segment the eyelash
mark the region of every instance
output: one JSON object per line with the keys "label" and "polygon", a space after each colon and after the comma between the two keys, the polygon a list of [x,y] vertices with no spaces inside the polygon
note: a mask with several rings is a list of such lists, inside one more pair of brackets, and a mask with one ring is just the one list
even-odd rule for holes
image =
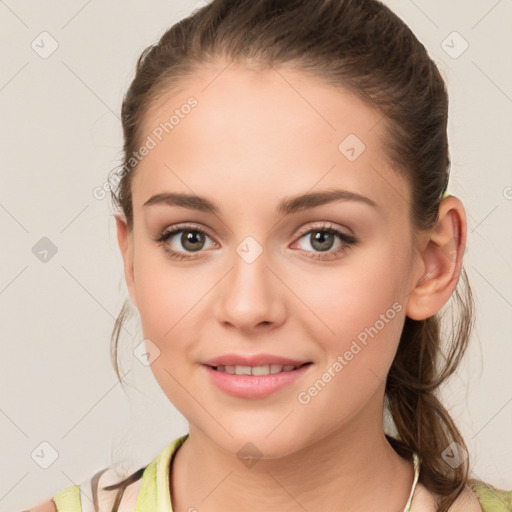
{"label": "eyelash", "polygon": [[[332,259],[346,252],[354,246],[358,244],[358,240],[353,236],[345,233],[339,230],[332,225],[324,222],[323,225],[305,228],[298,233],[298,240],[311,233],[318,232],[323,232],[337,235],[344,245],[336,249],[328,251],[321,251],[315,252],[316,256],[307,256],[313,259],[325,260]],[[185,256],[186,252],[171,250],[165,242],[176,234],[185,231],[190,231],[203,234],[211,238],[207,232],[195,225],[184,223],[164,231],[152,239],[159,244],[171,259],[179,261],[196,259],[195,257]],[[200,250],[196,253],[204,252]],[[326,258],[324,254],[329,256]]]}

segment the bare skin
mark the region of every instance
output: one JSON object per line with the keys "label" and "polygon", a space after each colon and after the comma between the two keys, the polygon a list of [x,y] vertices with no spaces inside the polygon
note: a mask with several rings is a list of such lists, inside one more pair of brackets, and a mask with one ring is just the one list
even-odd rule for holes
{"label": "bare skin", "polygon": [[[414,236],[409,216],[410,184],[388,162],[382,146],[384,125],[381,114],[349,93],[326,86],[321,81],[289,69],[260,71],[219,63],[197,73],[159,101],[147,115],[142,141],[193,95],[199,104],[140,161],[132,186],[135,231],[129,232],[121,215],[115,217],[129,295],[140,313],[144,335],[160,352],[150,366],[161,388],[189,422],[190,435],[176,456],[170,483],[173,511],[269,511],[402,511],[412,486],[413,462],[400,457],[388,443],[381,428],[385,380],[395,354],[405,316],[420,320],[436,314],[454,292],[461,268],[467,228],[464,206],[456,197],[447,197],[440,206],[439,221],[432,231]],[[240,354],[270,353],[313,362],[304,378],[266,398],[251,399],[229,396],[211,383],[202,364],[206,359],[233,352]],[[377,207],[356,201],[335,201],[285,215],[276,213],[276,205],[287,197],[329,189],[344,189],[371,199]],[[343,355],[364,329],[375,324],[383,314],[388,320],[375,336],[306,404],[297,399]],[[153,239],[165,230],[185,221],[206,232],[204,248],[193,252],[182,247],[180,233],[164,244],[186,258],[177,262]],[[218,205],[217,214],[173,205],[143,206],[153,195],[166,192],[198,194]],[[350,247],[335,235],[332,248],[325,253],[315,248],[308,230],[324,231],[325,223],[345,234],[353,234],[359,242]],[[366,149],[352,162],[337,147],[350,134],[356,134]],[[249,264],[235,250],[250,235],[263,252]],[[249,441],[262,455],[255,465],[247,468],[236,454]],[[412,511],[422,512],[420,503]]]}

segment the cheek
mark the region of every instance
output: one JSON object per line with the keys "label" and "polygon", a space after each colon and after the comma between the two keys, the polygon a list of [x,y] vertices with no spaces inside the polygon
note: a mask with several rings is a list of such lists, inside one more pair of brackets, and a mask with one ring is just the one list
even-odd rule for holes
{"label": "cheek", "polygon": [[405,308],[395,295],[392,287],[387,288],[366,287],[370,281],[369,276],[361,276],[357,286],[349,286],[345,280],[345,293],[332,294],[328,297],[317,296],[317,306],[321,312],[323,322],[314,321],[309,333],[310,339],[315,339],[322,348],[325,356],[320,363],[317,375],[300,390],[302,394],[297,396],[298,402],[306,407],[309,415],[323,417],[327,428],[346,422],[366,405],[379,389],[383,389],[398,346],[405,316]]}
{"label": "cheek", "polygon": [[315,327],[318,332],[323,332],[323,337],[328,337],[329,333],[333,336],[345,339],[354,337],[366,327],[372,325],[391,308],[390,315],[394,317],[395,312],[392,308],[395,302],[402,302],[403,263],[399,261],[392,255],[386,257],[382,251],[378,251],[379,257],[370,257],[366,254],[360,258],[356,255],[338,267],[312,269],[308,272],[304,271],[299,279],[294,279],[293,291],[306,307],[304,311],[309,324]]}
{"label": "cheek", "polygon": [[[325,356],[321,363],[323,368],[343,377],[335,379],[342,388],[350,383],[350,389],[364,390],[367,384],[372,387],[385,379],[397,349],[405,317],[404,297],[401,293],[405,263],[396,257],[396,250],[383,244],[375,245],[374,250],[365,252],[364,257],[353,257],[338,268],[316,270],[295,281],[294,291],[308,307],[298,316],[309,338],[315,340],[322,348]],[[342,362],[333,369],[333,364],[340,356]]]}
{"label": "cheek", "polygon": [[219,279],[206,265],[203,270],[198,266],[179,265],[168,260],[166,254],[158,254],[164,249],[142,248],[139,252],[136,264],[135,280],[137,289],[138,308],[144,337],[150,340],[158,350],[158,357],[152,362],[151,367],[156,379],[169,398],[180,397],[183,390],[179,384],[188,381],[191,365],[202,356],[198,351],[198,343],[204,336],[203,331],[209,327],[208,320],[211,316],[212,305],[209,299],[209,292]]}
{"label": "cheek", "polygon": [[155,338],[155,343],[165,345],[167,339],[172,339],[176,330],[181,329],[181,322],[200,299],[201,290],[196,286],[201,282],[193,268],[177,265],[170,262],[162,248],[154,247],[140,247],[135,260],[135,273],[134,277],[137,293],[137,303],[145,336],[151,339]]}
{"label": "cheek", "polygon": [[194,346],[199,336],[197,316],[201,309],[202,303],[201,298],[207,292],[207,286],[201,287],[198,279],[189,275],[190,270],[174,268],[161,257],[150,256],[145,260],[141,257],[138,263],[138,273],[136,277],[139,314],[144,338],[154,344],[153,349],[157,355],[150,365],[154,377],[165,394],[179,411],[187,410],[187,400],[191,399],[182,386],[189,387],[190,360]]}

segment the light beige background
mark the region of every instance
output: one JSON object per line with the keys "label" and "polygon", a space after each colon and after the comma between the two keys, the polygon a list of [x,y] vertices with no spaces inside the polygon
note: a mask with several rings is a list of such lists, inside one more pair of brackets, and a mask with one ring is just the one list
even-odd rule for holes
{"label": "light beige background", "polygon": [[[0,393],[0,511],[20,510],[87,478],[104,466],[116,464],[123,471],[135,470],[149,462],[169,441],[186,432],[187,424],[158,388],[149,369],[132,357],[125,365],[127,385],[123,391],[110,365],[109,344],[113,324],[126,293],[109,196],[102,199],[94,191],[105,183],[108,172],[120,163],[122,143],[119,115],[122,97],[133,76],[136,58],[171,25],[199,4],[183,0],[122,1],[76,0],[64,2],[0,0],[0,138],[2,145],[0,200],[1,258],[0,272],[1,350]],[[449,134],[453,161],[449,190],[465,203],[469,222],[466,267],[477,299],[477,327],[465,363],[443,393],[468,443],[475,476],[501,487],[512,489],[512,154],[512,88],[511,33],[512,3],[508,0],[453,1],[387,0],[390,7],[405,20],[428,49],[447,81],[451,100]],[[121,339],[127,356],[143,339],[135,317]],[[57,253],[44,264],[33,252],[34,246],[45,236],[57,247]],[[59,46],[47,59],[37,53],[51,49],[51,39],[41,33],[46,30]],[[59,456],[46,470],[39,464],[51,462],[52,449],[40,443],[49,443]],[[466,40],[470,47],[455,59]]]}

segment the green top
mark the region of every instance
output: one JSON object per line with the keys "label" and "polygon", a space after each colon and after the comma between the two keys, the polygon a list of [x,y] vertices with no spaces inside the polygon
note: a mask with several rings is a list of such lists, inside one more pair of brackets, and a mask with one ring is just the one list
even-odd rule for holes
{"label": "green top", "polygon": [[[171,499],[169,488],[169,473],[173,457],[180,445],[189,437],[187,433],[168,444],[160,453],[144,470],[136,505],[135,512],[172,512]],[[477,496],[483,512],[512,512],[512,491],[504,491],[478,480],[471,480],[470,485]],[[90,501],[82,506],[80,485],[76,484],[68,487],[56,494],[53,498],[59,512],[82,512],[90,508]],[[415,453],[413,457],[415,471],[413,485],[404,512],[409,512],[412,498],[419,474],[419,460]]]}

